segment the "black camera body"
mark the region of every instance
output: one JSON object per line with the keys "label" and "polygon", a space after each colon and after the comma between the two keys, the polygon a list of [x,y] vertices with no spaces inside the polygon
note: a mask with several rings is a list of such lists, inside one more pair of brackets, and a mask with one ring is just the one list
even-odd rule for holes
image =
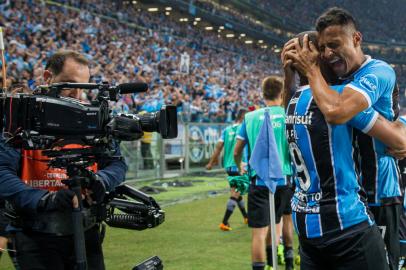
{"label": "black camera body", "polygon": [[2,109],[4,118],[2,122],[5,132],[9,134],[15,134],[21,131],[25,131],[32,135],[65,136],[75,135],[82,136],[99,136],[105,133],[104,128],[109,120],[109,115],[105,108],[82,103],[74,99],[62,97],[58,98],[41,95],[17,94],[12,95],[8,94],[0,98],[0,102]]}
{"label": "black camera body", "polygon": [[[47,86],[42,86],[37,89],[34,94],[11,94],[1,93],[0,98],[0,126],[7,138],[21,138],[27,148],[43,148],[44,140],[75,138],[84,140],[88,144],[98,143],[102,140],[116,139],[129,141],[141,138],[144,131],[151,132],[159,132],[164,139],[177,137],[177,120],[176,107],[172,105],[164,105],[159,112],[142,114],[123,114],[112,117],[108,104],[108,100],[115,101],[120,93],[138,92],[139,88],[147,89],[146,85],[139,83],[129,83],[113,87],[105,83],[99,84],[58,83]],[[95,101],[89,103],[67,97],[59,97],[59,91],[73,88],[98,89],[99,93]]]}

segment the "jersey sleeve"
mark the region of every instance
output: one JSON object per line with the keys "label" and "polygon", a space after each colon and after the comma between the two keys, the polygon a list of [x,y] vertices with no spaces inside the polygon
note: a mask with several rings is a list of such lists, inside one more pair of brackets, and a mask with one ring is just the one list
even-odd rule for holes
{"label": "jersey sleeve", "polygon": [[402,116],[398,118],[399,121],[405,125],[406,125],[406,117]]}
{"label": "jersey sleeve", "polygon": [[237,134],[237,139],[245,141],[248,141],[248,136],[247,136],[245,120],[244,120],[241,125]]}
{"label": "jersey sleeve", "polygon": [[246,144],[243,150],[243,154],[242,161],[246,163],[248,163],[249,160],[248,159],[249,154],[248,149],[248,145]]}
{"label": "jersey sleeve", "polygon": [[377,112],[371,107],[359,113],[355,116],[348,122],[351,126],[360,130],[364,133],[368,133],[370,130],[374,125],[379,115],[379,113]]}
{"label": "jersey sleeve", "polygon": [[362,94],[366,99],[368,103],[369,107],[376,103],[379,98],[387,92],[393,89],[395,85],[396,76],[393,70],[389,66],[382,65],[370,69],[366,69],[363,73],[356,77],[349,83],[346,86]]}

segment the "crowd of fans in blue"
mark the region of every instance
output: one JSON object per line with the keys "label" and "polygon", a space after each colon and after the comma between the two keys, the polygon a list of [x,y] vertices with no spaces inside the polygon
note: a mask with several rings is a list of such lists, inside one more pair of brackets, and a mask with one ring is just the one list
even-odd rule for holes
{"label": "crowd of fans in blue", "polygon": [[[0,25],[4,27],[8,80],[8,84],[14,87],[22,87],[29,91],[42,84],[41,77],[47,57],[59,49],[70,49],[82,52],[91,60],[91,82],[108,81],[112,84],[143,80],[149,84],[149,92],[123,96],[121,100],[112,105],[114,112],[123,112],[156,111],[165,103],[175,104],[183,121],[204,122],[232,122],[239,107],[259,106],[263,103],[260,93],[260,82],[267,75],[281,73],[279,55],[270,48],[262,49],[235,40],[218,37],[217,32],[204,31],[189,24],[183,24],[162,13],[153,14],[139,9],[134,5],[123,7],[115,1],[102,1],[59,0],[62,6],[47,4],[43,1],[0,1]],[[180,59],[183,52],[190,56],[189,73],[181,72]],[[202,1],[201,8],[212,9],[211,1]],[[396,68],[401,83],[405,71],[400,66]],[[266,1],[255,1],[267,9]],[[93,98],[95,93],[89,92],[87,98]],[[230,18],[238,16],[230,11]],[[392,38],[402,37],[394,34]],[[317,14],[317,10],[309,8]],[[389,35],[393,32],[385,32]]]}

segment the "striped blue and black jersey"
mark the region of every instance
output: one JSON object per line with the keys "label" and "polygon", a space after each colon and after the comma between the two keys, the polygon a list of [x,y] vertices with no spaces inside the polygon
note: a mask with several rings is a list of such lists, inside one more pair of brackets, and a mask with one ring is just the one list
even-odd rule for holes
{"label": "striped blue and black jersey", "polygon": [[[368,202],[369,206],[376,206],[397,203],[401,203],[401,193],[399,184],[400,176],[396,160],[393,157],[386,154],[386,146],[380,141],[358,131],[354,131],[354,145],[356,150],[354,157],[362,177],[362,184],[367,194]],[[362,66],[348,78],[344,82],[345,86],[355,90],[364,95],[370,107],[386,118],[391,121],[395,120],[398,116],[399,112],[399,106],[398,101],[399,91],[396,85],[396,76],[393,69],[385,62],[368,57]]]}
{"label": "striped blue and black jersey", "polygon": [[[314,101],[309,87],[302,87],[294,94],[287,108],[286,129],[291,156],[296,169],[296,174],[295,178],[296,188],[292,201],[293,218],[295,229],[301,237],[310,238],[324,237],[332,239],[343,230],[358,227],[353,225],[366,223],[366,227],[373,222],[368,214],[365,200],[360,195],[359,175],[356,170],[353,158],[352,136],[353,126],[367,133],[379,115],[371,108],[359,114],[346,124],[340,125],[329,125]],[[344,86],[334,86],[335,91],[342,91]]]}
{"label": "striped blue and black jersey", "polygon": [[[405,158],[401,160],[398,160],[398,164],[401,177],[400,184],[401,189],[401,193],[403,197],[403,212],[406,213],[406,158]],[[403,116],[399,117],[399,119],[405,126],[406,124],[406,116]],[[406,227],[405,229],[405,236],[406,234]],[[406,241],[406,236],[405,239]]]}

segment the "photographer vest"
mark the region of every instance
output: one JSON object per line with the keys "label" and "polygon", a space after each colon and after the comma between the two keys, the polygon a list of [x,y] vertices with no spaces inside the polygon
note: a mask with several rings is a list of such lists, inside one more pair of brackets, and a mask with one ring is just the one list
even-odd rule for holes
{"label": "photographer vest", "polygon": [[[61,181],[69,178],[68,177],[65,169],[54,168],[50,168],[48,164],[50,158],[42,154],[42,150],[31,150],[21,149],[21,173],[20,177],[24,183],[34,188],[43,189],[50,191],[58,191],[67,187]],[[76,144],[67,144],[59,149],[78,149],[85,148],[87,147],[82,145]],[[98,171],[97,170],[97,163],[87,168],[94,172]]]}

